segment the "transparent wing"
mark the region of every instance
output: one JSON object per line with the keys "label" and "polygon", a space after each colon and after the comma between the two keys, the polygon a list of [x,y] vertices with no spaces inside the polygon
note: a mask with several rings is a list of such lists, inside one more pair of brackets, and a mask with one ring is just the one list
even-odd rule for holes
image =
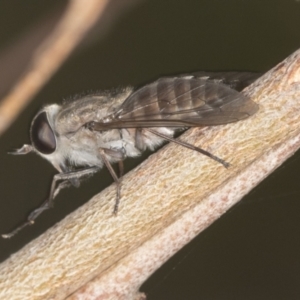
{"label": "transparent wing", "polygon": [[126,99],[116,112],[107,118],[104,126],[112,128],[117,127],[154,127],[199,126],[216,125],[229,123],[244,119],[255,113],[258,109],[258,105],[245,95],[216,80],[211,80],[203,78],[188,77],[162,78],[137,90]]}
{"label": "transparent wing", "polygon": [[243,89],[251,84],[262,75],[261,73],[251,72],[211,72],[197,71],[199,72],[194,72],[192,75],[199,78],[207,78],[210,80],[214,80],[224,84],[235,90],[240,91],[244,90]]}

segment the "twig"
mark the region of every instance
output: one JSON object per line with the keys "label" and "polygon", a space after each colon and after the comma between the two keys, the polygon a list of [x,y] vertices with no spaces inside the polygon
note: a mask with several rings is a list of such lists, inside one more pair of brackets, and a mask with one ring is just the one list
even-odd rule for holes
{"label": "twig", "polygon": [[83,206],[11,257],[0,266],[0,299],[64,299],[68,296],[72,299],[130,299],[143,297],[138,291],[139,286],[160,266],[178,250],[225,212],[297,150],[300,145],[300,110],[298,109],[300,96],[300,49],[262,77],[247,89],[247,93],[260,104],[259,112],[247,120],[223,126],[189,130],[181,139],[210,151],[230,162],[232,166],[228,170],[211,160],[177,145],[169,144],[123,178],[122,197],[117,217],[112,215],[115,198],[115,185],[111,186],[96,196]]}
{"label": "twig", "polygon": [[74,49],[103,13],[110,0],[91,0],[87,1],[75,0],[71,0],[64,16],[54,31],[37,50],[33,56],[27,71],[24,75],[16,84],[12,90],[2,101],[0,108],[0,134],[2,134],[6,129],[15,119],[22,110],[47,81]]}

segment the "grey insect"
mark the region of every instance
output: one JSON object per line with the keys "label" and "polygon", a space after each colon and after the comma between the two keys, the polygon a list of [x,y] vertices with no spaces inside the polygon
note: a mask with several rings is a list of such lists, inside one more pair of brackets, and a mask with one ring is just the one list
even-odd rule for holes
{"label": "grey insect", "polygon": [[[202,149],[173,138],[175,131],[193,127],[219,125],[243,120],[252,115],[258,110],[258,105],[245,95],[236,90],[251,83],[258,75],[250,73],[201,73],[193,76],[166,77],[137,89],[127,88],[111,91],[99,92],[79,97],[71,101],[65,101],[62,105],[52,104],[41,109],[33,119],[30,131],[31,145],[26,145],[12,153],[17,155],[34,152],[46,159],[60,172],[53,177],[49,196],[44,203],[29,215],[27,221],[8,234],[1,235],[5,238],[10,238],[26,226],[33,224],[36,218],[45,210],[51,207],[54,199],[60,190],[71,185],[78,187],[81,179],[88,177],[99,171],[105,164],[116,183],[117,191],[116,201],[113,212],[117,214],[121,193],[120,179],[123,173],[123,160],[127,157],[137,157],[147,148],[152,150],[162,144],[165,140],[174,142],[192,150],[197,151],[220,163],[225,167],[230,166],[227,162]],[[118,162],[120,169],[119,177],[115,172],[111,165]]]}

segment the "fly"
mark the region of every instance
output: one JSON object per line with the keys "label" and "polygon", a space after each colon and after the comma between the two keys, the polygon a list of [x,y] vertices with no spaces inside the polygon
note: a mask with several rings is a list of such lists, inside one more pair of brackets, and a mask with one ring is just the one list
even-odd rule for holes
{"label": "fly", "polygon": [[[45,107],[39,111],[32,121],[30,132],[31,144],[27,144],[11,153],[17,155],[34,152],[46,159],[59,171],[53,178],[48,198],[36,209],[30,213],[26,222],[9,233],[1,236],[9,239],[26,226],[33,224],[36,218],[45,210],[51,207],[54,199],[63,188],[71,186],[79,187],[81,180],[98,172],[103,166],[107,167],[116,184],[116,201],[112,212],[117,213],[121,196],[121,178],[123,174],[123,162],[126,158],[139,156],[147,148],[153,150],[167,140],[203,154],[228,168],[229,163],[222,159],[200,148],[173,138],[174,132],[193,127],[211,126],[225,124],[245,119],[257,112],[258,105],[238,90],[251,83],[259,75],[251,73],[208,73],[202,72],[192,76],[164,77],[157,80],[136,90],[130,87],[112,91],[98,92],[78,97],[72,100],[66,101],[61,105],[53,104]],[[111,163],[119,163],[120,174],[116,175]]]}

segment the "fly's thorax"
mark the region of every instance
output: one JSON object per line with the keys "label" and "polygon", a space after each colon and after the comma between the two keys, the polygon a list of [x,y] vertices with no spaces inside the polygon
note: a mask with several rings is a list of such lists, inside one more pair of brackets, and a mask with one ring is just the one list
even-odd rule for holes
{"label": "fly's thorax", "polygon": [[[126,147],[120,129],[115,129],[98,132],[89,130],[85,125],[75,132],[67,135],[62,135],[58,137],[58,146],[57,151],[61,153],[64,160],[67,160],[71,164],[77,166],[94,166],[103,167],[103,161],[101,155],[101,150],[113,150],[106,152],[106,158],[111,162],[115,162],[119,160],[119,155],[116,155],[118,153],[122,156],[126,157]],[[115,154],[110,156],[110,153]]]}
{"label": "fly's thorax", "polygon": [[99,134],[91,131],[84,127],[82,127],[75,132],[65,135],[60,135],[58,138],[58,150],[62,155],[64,160],[69,161],[72,165],[79,166],[97,166],[102,167],[103,163],[101,158],[99,156],[99,149],[101,142],[101,138]]}
{"label": "fly's thorax", "polygon": [[65,101],[55,121],[55,126],[58,133],[62,135],[71,133],[76,131],[83,126],[88,123],[92,121],[97,122],[101,122],[111,114],[113,114],[124,100],[125,100],[132,91],[132,88],[126,88],[113,91],[108,91],[100,92],[84,96],[78,96],[74,99],[69,101]]}

